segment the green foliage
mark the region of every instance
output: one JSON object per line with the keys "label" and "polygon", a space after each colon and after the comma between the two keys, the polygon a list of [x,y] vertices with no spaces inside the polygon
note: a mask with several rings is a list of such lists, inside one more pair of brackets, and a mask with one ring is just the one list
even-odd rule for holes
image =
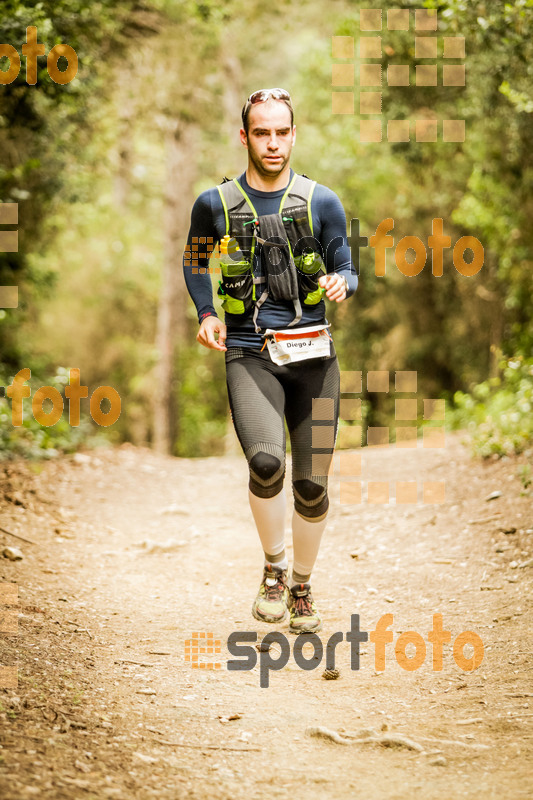
{"label": "green foliage", "polygon": [[[1,317],[0,359],[13,367],[22,365],[31,351],[24,350],[18,334],[22,326],[33,318],[35,302],[47,297],[53,282],[52,271],[29,265],[31,254],[38,252],[53,239],[53,228],[46,224],[49,215],[61,205],[70,174],[68,168],[69,155],[75,154],[78,158],[90,147],[97,120],[94,110],[110,93],[112,68],[132,41],[153,32],[150,26],[156,16],[142,19],[143,0],[103,0],[89,4],[79,0],[4,0],[0,9],[0,42],[11,44],[20,52],[26,40],[26,27],[37,26],[37,41],[45,45],[45,54],[57,43],[69,44],[77,52],[79,67],[78,74],[72,82],[64,85],[56,84],[48,75],[46,57],[37,58],[37,84],[27,85],[24,57],[18,78],[12,83],[0,86],[0,202],[17,202],[19,206],[19,248],[17,253],[0,253],[0,285],[19,285],[19,309],[7,310]],[[0,69],[7,69],[7,61],[2,59]]]}
{"label": "green foliage", "polygon": [[[471,433],[474,452],[478,455],[485,458],[493,454],[501,455],[519,454],[533,445],[533,359],[525,359],[521,356],[501,362],[502,377],[483,382],[473,388],[471,393],[456,392],[454,399],[456,407],[451,416],[452,427],[465,428]],[[524,472],[525,479],[529,473]],[[528,486],[523,479],[524,487]]]}

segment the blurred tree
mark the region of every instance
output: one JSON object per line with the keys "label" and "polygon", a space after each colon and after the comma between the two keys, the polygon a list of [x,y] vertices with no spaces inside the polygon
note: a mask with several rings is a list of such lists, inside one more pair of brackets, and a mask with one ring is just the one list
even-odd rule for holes
{"label": "blurred tree", "polygon": [[[101,100],[109,93],[108,70],[119,59],[131,42],[158,31],[158,14],[139,0],[106,0],[90,5],[78,0],[4,0],[0,9],[0,42],[12,44],[21,54],[28,25],[37,27],[37,41],[44,44],[46,54],[55,44],[69,44],[77,53],[79,68],[76,79],[62,86],[50,78],[44,57],[37,58],[37,81],[35,85],[27,84],[24,57],[18,77],[12,83],[0,85],[0,202],[17,202],[19,206],[19,249],[17,253],[0,253],[0,285],[19,285],[20,308],[1,312],[3,335],[0,344],[0,361],[15,369],[28,354],[22,352],[18,332],[24,320],[31,317],[33,300],[44,293],[49,293],[53,285],[53,273],[30,266],[29,254],[44,246],[55,233],[46,224],[47,218],[63,199],[65,158],[68,152],[81,151],[87,146],[93,131],[90,125],[90,99],[97,91]],[[67,64],[61,58],[57,66],[63,70]],[[5,71],[10,65],[5,59],[0,68]]]}

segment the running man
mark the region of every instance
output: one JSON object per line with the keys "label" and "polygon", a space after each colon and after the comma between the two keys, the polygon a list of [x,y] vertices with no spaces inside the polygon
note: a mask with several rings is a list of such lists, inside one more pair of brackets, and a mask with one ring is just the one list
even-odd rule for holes
{"label": "running man", "polygon": [[[241,142],[248,150],[248,165],[241,177],[204,191],[194,203],[184,260],[185,283],[196,306],[200,328],[196,339],[203,346],[224,352],[229,403],[235,430],[249,466],[249,502],[264,553],[263,578],[251,611],[256,619],[277,624],[290,614],[289,630],[295,634],[320,631],[321,619],[311,592],[310,580],[328,515],[327,477],[336,439],[339,408],[339,365],[326,320],[324,297],[337,304],[353,294],[358,285],[346,236],[346,220],[341,202],[332,190],[292,171],[289,162],[296,135],[291,98],[283,88],[254,91],[242,108]],[[286,448],[284,418],[291,440],[294,508],[292,517],[293,561],[290,580],[285,545],[286,498],[284,484]],[[220,321],[214,308],[212,282],[207,270],[210,254],[219,242],[221,278],[218,293],[223,300],[225,322]]]}

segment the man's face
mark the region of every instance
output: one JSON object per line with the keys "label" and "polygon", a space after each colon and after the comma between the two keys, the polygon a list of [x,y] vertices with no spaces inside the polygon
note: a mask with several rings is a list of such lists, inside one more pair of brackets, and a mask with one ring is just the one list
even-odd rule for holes
{"label": "man's face", "polygon": [[288,163],[293,145],[295,141],[295,126],[291,127],[291,115],[288,106],[282,101],[270,98],[266,101],[252,105],[248,118],[248,136],[242,127],[240,133],[242,143],[247,147],[250,159],[259,174],[265,177],[273,177],[281,173]]}

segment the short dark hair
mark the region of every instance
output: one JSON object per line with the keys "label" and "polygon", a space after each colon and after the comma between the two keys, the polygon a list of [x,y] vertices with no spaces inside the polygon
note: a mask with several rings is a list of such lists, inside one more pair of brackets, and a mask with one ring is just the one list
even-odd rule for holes
{"label": "short dark hair", "polygon": [[265,102],[270,98],[284,102],[290,110],[291,120],[291,128],[293,127],[294,121],[294,115],[291,101],[289,93],[282,89],[273,89],[271,90],[260,90],[251,94],[244,105],[241,113],[243,128],[248,135],[248,122],[250,110],[253,105],[259,102]]}

